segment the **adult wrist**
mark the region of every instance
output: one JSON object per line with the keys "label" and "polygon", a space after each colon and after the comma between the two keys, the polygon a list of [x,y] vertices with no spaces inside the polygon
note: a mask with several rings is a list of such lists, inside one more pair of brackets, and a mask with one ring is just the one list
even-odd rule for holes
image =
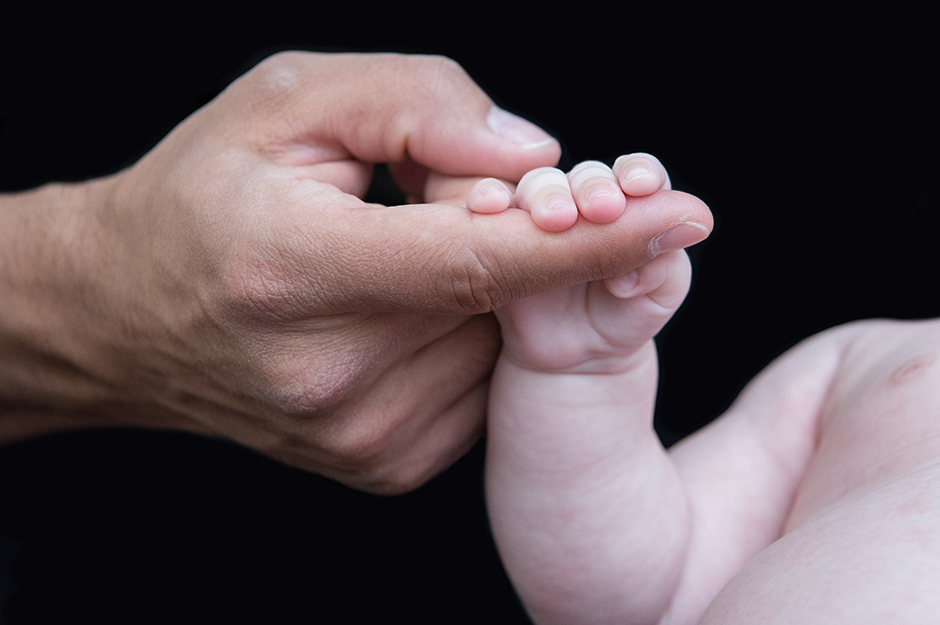
{"label": "adult wrist", "polygon": [[109,347],[99,341],[103,334],[120,330],[106,327],[112,321],[100,313],[107,305],[97,300],[104,291],[100,285],[107,280],[107,242],[98,227],[110,196],[113,178],[104,178],[84,183],[50,184],[33,190],[0,197],[0,378],[0,444],[55,431],[107,425],[127,425],[141,417],[122,407],[115,380],[109,373],[119,366],[109,359]]}

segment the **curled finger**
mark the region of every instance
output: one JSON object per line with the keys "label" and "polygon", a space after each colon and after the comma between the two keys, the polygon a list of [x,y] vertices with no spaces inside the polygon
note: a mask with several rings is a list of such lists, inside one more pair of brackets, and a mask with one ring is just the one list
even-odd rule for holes
{"label": "curled finger", "polygon": [[615,162],[612,169],[625,194],[636,197],[649,195],[662,189],[671,190],[671,184],[668,174],[660,161],[650,154],[642,153],[634,153],[620,156]]}
{"label": "curled finger", "polygon": [[529,212],[534,223],[544,230],[556,232],[568,229],[577,221],[578,212],[567,177],[563,172],[555,168],[543,167],[528,172],[519,182],[516,193],[516,203],[518,207]]}
{"label": "curled finger", "polygon": [[589,221],[596,223],[610,223],[622,215],[626,207],[626,199],[618,181],[610,167],[598,161],[585,161],[574,167],[568,174],[568,179],[574,199],[580,213]]}
{"label": "curled finger", "polygon": [[466,206],[471,212],[489,214],[502,212],[512,206],[514,199],[513,193],[505,183],[495,178],[484,178],[473,185],[467,196]]}

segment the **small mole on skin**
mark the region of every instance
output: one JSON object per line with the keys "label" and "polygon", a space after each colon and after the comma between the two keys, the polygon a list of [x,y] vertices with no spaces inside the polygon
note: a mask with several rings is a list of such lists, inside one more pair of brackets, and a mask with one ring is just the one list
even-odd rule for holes
{"label": "small mole on skin", "polygon": [[932,354],[919,356],[908,361],[893,372],[889,379],[889,385],[896,386],[907,384],[918,378],[925,373],[936,360],[936,356]]}

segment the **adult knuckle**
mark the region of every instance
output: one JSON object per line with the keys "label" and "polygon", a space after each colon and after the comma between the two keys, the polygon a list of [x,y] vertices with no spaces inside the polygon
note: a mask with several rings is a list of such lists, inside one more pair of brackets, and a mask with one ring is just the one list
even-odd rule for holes
{"label": "adult knuckle", "polygon": [[359,476],[359,480],[369,483],[375,483],[382,467],[389,444],[390,437],[386,429],[375,423],[365,425],[360,422],[358,427],[349,428],[333,438],[329,445],[329,453],[333,456],[335,464],[347,473],[353,473]]}
{"label": "adult knuckle", "polygon": [[459,81],[464,79],[466,74],[461,65],[454,60],[446,56],[431,54],[415,55],[406,57],[411,63],[418,75],[425,77],[433,77],[443,81]]}
{"label": "adult knuckle", "polygon": [[340,336],[330,341],[313,341],[289,332],[288,338],[278,338],[276,348],[269,348],[264,357],[259,377],[266,388],[271,402],[282,415],[323,432],[336,431],[334,447],[340,450],[361,447],[355,441],[364,441],[367,434],[349,428],[346,420],[350,403],[354,405],[371,373],[369,358],[346,345]]}
{"label": "adult knuckle", "polygon": [[369,492],[380,495],[391,496],[402,495],[414,491],[426,483],[431,477],[415,471],[396,471],[388,474],[384,474],[377,479],[372,481],[368,484]]}
{"label": "adult knuckle", "polygon": [[256,115],[271,110],[279,110],[283,114],[290,108],[292,99],[297,92],[316,84],[323,72],[322,55],[298,51],[285,51],[270,55],[261,61],[236,83],[235,90],[242,95],[240,103],[246,110],[246,114]]}
{"label": "adult knuckle", "polygon": [[300,53],[294,52],[279,52],[264,59],[249,73],[258,89],[269,91],[280,91],[286,86],[292,86],[296,84],[301,61]]}
{"label": "adult knuckle", "polygon": [[401,72],[399,78],[400,82],[408,84],[412,94],[422,94],[430,100],[445,99],[450,100],[456,95],[467,94],[474,88],[474,84],[460,64],[448,57],[440,55],[403,55],[399,58]]}
{"label": "adult knuckle", "polygon": [[436,473],[427,463],[421,462],[413,458],[393,462],[388,462],[372,467],[368,473],[360,476],[358,481],[360,489],[375,494],[387,496],[395,496],[412,492],[427,483]]}
{"label": "adult knuckle", "polygon": [[491,312],[511,299],[511,294],[502,272],[500,271],[494,258],[484,253],[467,249],[459,261],[450,264],[449,281],[449,287],[455,306],[459,312],[472,315]]}

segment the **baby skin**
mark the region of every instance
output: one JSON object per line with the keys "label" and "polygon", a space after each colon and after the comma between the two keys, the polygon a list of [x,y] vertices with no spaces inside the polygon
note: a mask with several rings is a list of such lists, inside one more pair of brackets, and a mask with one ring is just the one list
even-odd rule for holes
{"label": "baby skin", "polygon": [[[512,582],[535,623],[929,623],[940,611],[940,321],[901,322],[880,320],[851,323],[814,336],[785,353],[755,378],[723,416],[666,451],[651,428],[658,370],[653,338],[680,305],[689,286],[690,268],[684,251],[660,251],[653,245],[649,264],[621,278],[578,285],[518,301],[497,312],[505,343],[491,385],[486,474],[487,501],[494,537]],[[668,188],[669,180],[659,163],[645,154],[619,158],[612,169],[589,161],[566,175],[556,170],[531,171],[514,190],[494,180],[480,181],[469,194],[468,209],[482,213],[523,208],[542,229],[561,231],[583,218],[602,225],[630,209],[630,198]]]}

